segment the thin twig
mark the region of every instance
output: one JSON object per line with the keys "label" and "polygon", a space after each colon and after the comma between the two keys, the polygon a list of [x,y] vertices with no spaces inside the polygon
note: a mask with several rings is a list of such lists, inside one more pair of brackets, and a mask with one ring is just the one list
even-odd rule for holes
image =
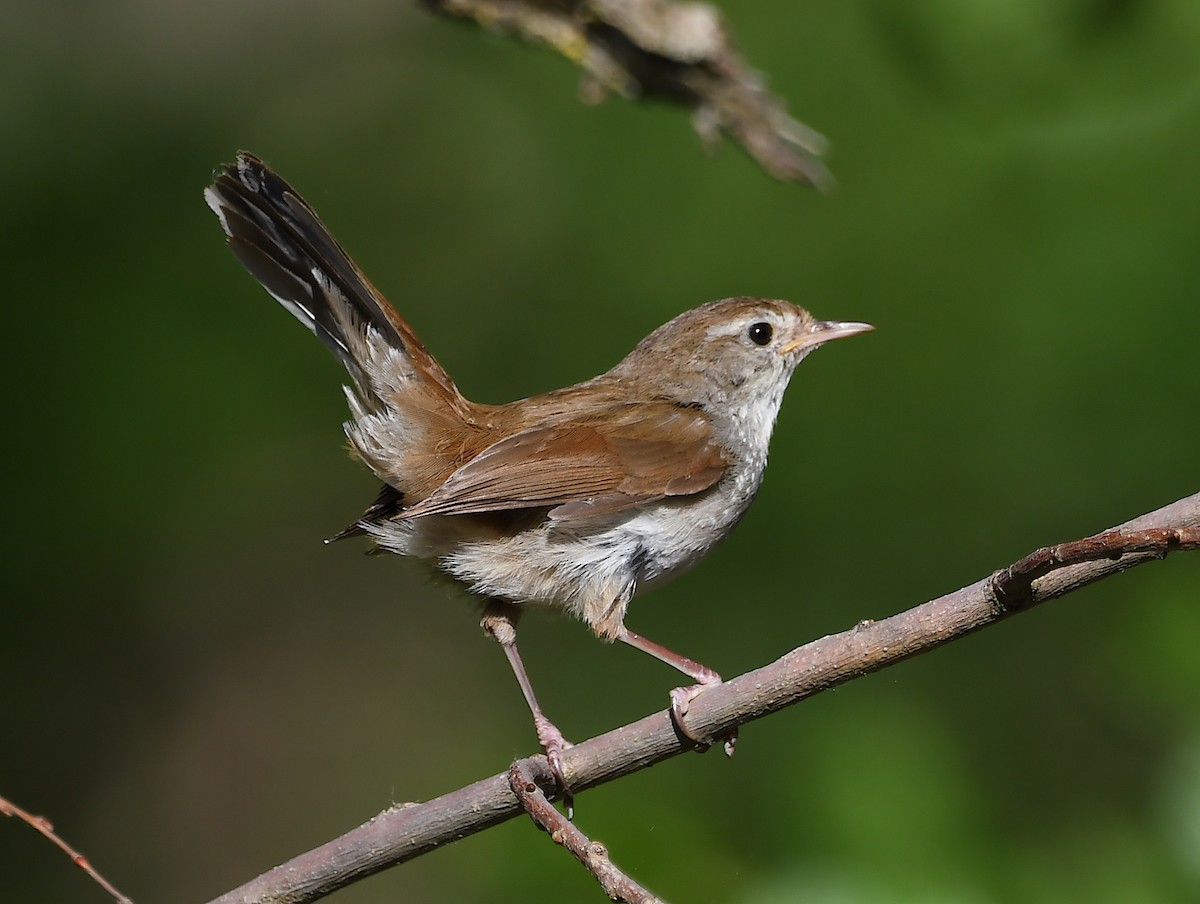
{"label": "thin twig", "polygon": [[[1190,536],[1189,549],[1200,526],[1200,497],[1200,492],[1119,526],[1117,537],[1103,534],[1032,555],[1039,564],[1012,568],[1022,575],[1041,574],[1029,586],[1028,599],[1018,608],[1002,603],[995,588],[1018,581],[1001,577],[1008,568],[952,593],[878,622],[863,621],[849,630],[810,642],[768,665],[706,690],[689,705],[688,726],[701,736],[720,737],[745,724],[824,691],[932,649],[1096,581],[1157,558]],[[347,884],[514,817],[524,811],[509,783],[507,770],[425,803],[390,808],[363,825],[264,874],[216,900],[215,904],[297,904],[314,901]],[[668,712],[662,711],[574,746],[564,753],[565,776],[577,793],[694,749],[676,733]],[[555,787],[544,756],[522,759],[519,765],[541,788]],[[1177,531],[1181,541],[1151,542],[1155,530]],[[1082,554],[1092,548],[1100,558]]]}
{"label": "thin twig", "polygon": [[65,852],[70,859],[120,904],[132,904],[132,901],[118,890],[91,865],[87,858],[71,846],[55,832],[51,823],[43,817],[32,814],[0,796],[0,814],[18,818],[36,830]]}
{"label": "thin twig", "polygon": [[584,71],[583,100],[596,103],[610,93],[629,98],[650,98],[681,104],[692,110],[694,128],[707,147],[713,145],[722,132],[734,140],[772,177],[828,189],[833,180],[819,158],[828,149],[825,138],[788,114],[784,102],[766,89],[763,76],[750,69],[734,45],[729,28],[717,7],[709,3],[662,0],[424,0],[425,5],[441,14],[474,21],[482,27],[546,46],[578,65]]}
{"label": "thin twig", "polygon": [[513,762],[507,774],[509,786],[525,811],[536,825],[548,834],[555,843],[561,845],[577,858],[598,881],[610,900],[627,904],[665,904],[659,898],[647,890],[613,864],[604,845],[590,840],[577,826],[556,809],[546,796],[523,761]]}

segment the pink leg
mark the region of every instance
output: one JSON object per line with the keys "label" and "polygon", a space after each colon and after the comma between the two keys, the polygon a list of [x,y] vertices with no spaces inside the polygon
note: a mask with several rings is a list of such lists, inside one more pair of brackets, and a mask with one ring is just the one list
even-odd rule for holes
{"label": "pink leg", "polygon": [[500,643],[533,717],[538,740],[547,758],[548,765],[562,791],[562,797],[569,819],[573,818],[573,797],[563,771],[562,755],[565,750],[572,746],[553,723],[543,713],[538,703],[517,648],[515,626],[519,613],[514,605],[493,600],[486,608],[481,623],[484,631]]}
{"label": "pink leg", "polygon": [[[706,749],[712,742],[693,733],[684,720],[691,701],[707,688],[722,683],[720,675],[710,668],[631,631],[622,626],[617,639],[670,665],[696,681],[694,686],[674,688],[670,693],[672,718],[679,732],[699,746]],[[737,739],[736,731],[724,739],[723,746],[727,756],[732,756]]]}

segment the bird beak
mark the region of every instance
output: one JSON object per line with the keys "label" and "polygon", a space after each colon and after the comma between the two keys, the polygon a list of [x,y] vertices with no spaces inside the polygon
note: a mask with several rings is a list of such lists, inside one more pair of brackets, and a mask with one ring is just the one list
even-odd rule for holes
{"label": "bird beak", "polygon": [[788,354],[802,348],[814,348],[828,341],[846,337],[873,330],[875,328],[870,324],[859,322],[815,321],[810,324],[806,331],[782,349],[783,354]]}

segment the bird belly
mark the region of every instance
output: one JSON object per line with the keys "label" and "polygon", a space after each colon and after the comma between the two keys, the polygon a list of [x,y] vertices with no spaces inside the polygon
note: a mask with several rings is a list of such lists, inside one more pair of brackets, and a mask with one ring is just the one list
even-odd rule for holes
{"label": "bird belly", "polygon": [[545,510],[523,510],[485,515],[434,516],[384,522],[368,529],[380,546],[391,551],[428,560],[476,594],[520,604],[540,605],[564,611],[584,621],[601,637],[613,639],[621,626],[628,603],[636,593],[664,582],[693,566],[732,531],[747,509],[757,489],[761,469],[737,469],[716,487],[697,495],[669,498],[626,510],[593,517],[561,521],[548,518]]}

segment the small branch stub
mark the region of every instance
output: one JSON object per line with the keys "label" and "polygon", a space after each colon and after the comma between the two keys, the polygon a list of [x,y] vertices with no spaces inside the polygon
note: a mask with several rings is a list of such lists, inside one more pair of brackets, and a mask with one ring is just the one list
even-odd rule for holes
{"label": "small branch stub", "polygon": [[1034,584],[1041,578],[1063,567],[1107,559],[1119,562],[1126,557],[1141,554],[1138,560],[1127,563],[1126,568],[1148,558],[1163,559],[1172,549],[1195,549],[1200,547],[1200,529],[1186,528],[1159,528],[1136,531],[1111,530],[1084,539],[1041,548],[996,573],[991,580],[992,590],[998,602],[1006,609],[1019,610],[1035,600]]}
{"label": "small branch stub", "polygon": [[589,840],[579,828],[565,818],[552,804],[536,782],[527,764],[519,760],[512,764],[507,774],[509,786],[525,811],[537,826],[547,833],[553,841],[569,850],[598,881],[610,900],[630,904],[665,904],[659,898],[648,891],[612,863],[606,848],[602,843]]}

